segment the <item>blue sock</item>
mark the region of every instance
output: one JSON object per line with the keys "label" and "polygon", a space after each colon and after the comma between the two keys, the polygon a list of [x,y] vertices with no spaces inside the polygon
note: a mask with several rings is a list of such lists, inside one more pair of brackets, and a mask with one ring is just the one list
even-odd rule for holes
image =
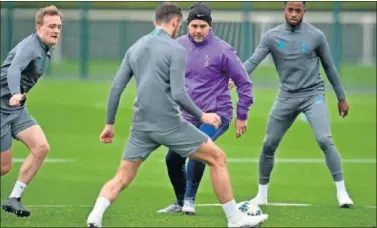
{"label": "blue sock", "polygon": [[185,200],[191,200],[195,201],[195,197],[201,180],[205,169],[205,163],[197,160],[189,159],[188,165],[187,168],[187,185],[186,189]]}

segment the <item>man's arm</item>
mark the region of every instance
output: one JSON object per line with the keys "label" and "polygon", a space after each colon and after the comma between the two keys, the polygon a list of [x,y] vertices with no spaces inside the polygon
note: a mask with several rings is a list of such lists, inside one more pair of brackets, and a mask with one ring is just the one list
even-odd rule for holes
{"label": "man's arm", "polygon": [[22,44],[18,49],[13,59],[11,64],[8,69],[7,76],[7,81],[8,85],[11,95],[20,94],[21,94],[20,84],[21,82],[21,74],[22,72],[30,63],[32,61],[37,57],[37,55],[34,49],[32,49],[31,44]]}
{"label": "man's arm", "polygon": [[248,112],[250,107],[253,103],[252,82],[243,65],[241,61],[237,55],[235,50],[232,48],[224,56],[224,61],[223,63],[227,73],[231,78],[235,84],[237,89],[238,98],[237,107],[237,119],[242,120],[246,120],[248,116]]}
{"label": "man's arm", "polygon": [[118,108],[121,95],[125,88],[129,82],[133,74],[129,61],[128,51],[124,57],[113,82],[108,101],[107,110],[107,119],[106,123],[110,125],[114,125],[116,113]]}
{"label": "man's arm", "polygon": [[332,85],[336,94],[338,101],[342,101],[346,99],[344,90],[341,84],[339,75],[336,69],[332,59],[330,49],[326,38],[324,34],[321,31],[319,38],[319,44],[317,48],[317,53],[321,61],[323,67],[328,79]]}
{"label": "man's arm", "polygon": [[270,52],[269,43],[268,45],[269,39],[269,37],[267,32],[262,39],[251,57],[247,60],[243,64],[249,76],[254,70],[261,62]]}
{"label": "man's arm", "polygon": [[170,70],[170,76],[171,92],[173,100],[179,104],[182,108],[191,114],[198,119],[201,119],[203,113],[192,100],[188,95],[185,89],[185,78],[186,60],[187,56],[185,51],[183,49],[179,49],[174,55],[171,59]]}

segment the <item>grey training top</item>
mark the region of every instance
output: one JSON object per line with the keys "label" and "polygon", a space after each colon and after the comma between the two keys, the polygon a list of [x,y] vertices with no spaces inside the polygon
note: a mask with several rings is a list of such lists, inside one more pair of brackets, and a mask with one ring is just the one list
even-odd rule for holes
{"label": "grey training top", "polygon": [[19,107],[15,107],[9,106],[9,100],[12,95],[27,93],[32,89],[44,72],[46,66],[47,66],[50,56],[50,48],[44,44],[36,33],[34,33],[24,39],[8,53],[4,62],[1,68],[1,77],[0,81],[1,91],[1,100],[0,107],[2,113],[14,113],[24,108],[25,102]]}
{"label": "grey training top", "polygon": [[320,76],[320,62],[321,62],[327,76],[335,91],[338,100],[345,100],[345,94],[341,84],[339,76],[332,60],[329,46],[325,36],[321,31],[309,23],[303,22],[294,28],[287,23],[279,25],[267,31],[260,43],[253,54],[244,64],[244,66],[250,75],[260,62],[270,53],[271,53],[275,66],[278,72],[280,83],[280,95],[287,96],[299,96],[317,93],[324,90],[324,83]]}
{"label": "grey training top", "polygon": [[177,127],[184,120],[181,118],[180,107],[189,112],[199,119],[201,118],[202,112],[192,101],[186,92],[184,87],[186,58],[187,54],[185,49],[175,40],[170,37],[164,30],[156,29],[153,32],[140,38],[135,44],[131,46],[127,52],[115,77],[108,101],[107,114],[107,124],[114,124],[117,110],[121,94],[131,78],[134,74],[137,86],[137,96],[134,104],[133,129],[148,131],[167,130]]}

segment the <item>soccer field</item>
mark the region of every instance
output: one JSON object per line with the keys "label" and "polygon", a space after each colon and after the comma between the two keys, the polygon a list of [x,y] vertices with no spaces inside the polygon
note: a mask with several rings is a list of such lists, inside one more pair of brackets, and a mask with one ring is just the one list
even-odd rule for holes
{"label": "soccer field", "polygon": [[[23,202],[31,211],[30,218],[17,218],[12,214],[7,214],[1,211],[1,227],[84,227],[88,215],[103,184],[114,175],[119,163],[129,131],[135,90],[134,84],[130,84],[123,94],[115,128],[116,134],[113,144],[105,146],[99,142],[99,135],[105,123],[106,105],[111,81],[65,81],[48,79],[41,81],[29,95],[28,109],[44,129],[51,146],[51,150],[46,161],[34,180],[27,188],[23,197]],[[331,119],[333,137],[343,159],[343,164],[347,186],[356,206],[351,209],[340,209],[337,205],[335,187],[323,159],[324,157],[317,144],[308,123],[298,118],[283,140],[277,152],[277,161],[272,176],[269,192],[269,202],[275,204],[261,207],[270,216],[264,227],[305,227],[309,226],[342,227],[376,227],[376,94],[349,92],[348,97],[351,107],[348,118],[342,119],[337,115],[336,100],[333,92],[329,92],[327,98]],[[218,204],[212,189],[207,167],[197,197],[197,216],[185,216],[181,214],[172,214],[158,215],[155,211],[170,204],[174,198],[173,190],[169,182],[164,161],[167,149],[162,147],[158,151],[154,152],[141,168],[134,182],[120,196],[105,214],[103,226],[108,227],[142,226],[167,227],[217,227],[226,225],[226,220],[221,207],[207,204]],[[256,85],[255,91],[256,101],[250,113],[248,133],[239,139],[235,138],[234,121],[229,130],[216,142],[227,153],[229,169],[236,201],[248,200],[257,193],[257,162],[264,135],[268,114],[276,96],[276,90]],[[14,142],[14,165],[12,171],[1,179],[1,201],[5,200],[11,191],[15,182],[21,159],[26,157],[27,151],[20,142]],[[345,71],[345,78],[363,78],[361,84],[376,88],[375,68],[366,75],[355,75],[356,70]],[[233,89],[233,99],[238,98]],[[301,204],[280,206],[283,204]]]}
{"label": "soccer field", "polygon": [[[342,64],[340,71],[340,75],[342,83],[345,87],[358,90],[371,90],[376,91],[376,66],[361,66],[353,64]],[[88,79],[99,80],[112,80],[117,71],[121,61],[105,60],[92,60],[88,62]],[[76,79],[80,73],[80,62],[76,61],[71,61],[67,60],[57,64],[50,64],[51,75],[45,76],[49,78],[60,79]],[[270,64],[262,64],[257,67],[251,76],[254,85],[268,84],[268,86],[278,86],[278,79],[275,67]],[[321,74],[326,82],[328,81],[322,69],[321,70]]]}

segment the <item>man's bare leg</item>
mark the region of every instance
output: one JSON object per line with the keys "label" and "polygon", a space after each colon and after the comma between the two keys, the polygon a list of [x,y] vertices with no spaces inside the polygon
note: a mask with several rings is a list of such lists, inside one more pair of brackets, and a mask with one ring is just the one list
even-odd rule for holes
{"label": "man's bare leg", "polygon": [[35,125],[22,131],[15,136],[21,141],[29,148],[30,152],[25,160],[22,165],[19,172],[18,181],[28,185],[35,176],[39,170],[45,159],[50,149],[47,139],[43,131],[39,125]]}
{"label": "man's bare leg", "polygon": [[11,170],[12,164],[12,154],[11,149],[8,149],[8,150],[0,152],[1,158],[1,176],[5,175],[6,174]]}
{"label": "man's bare leg", "polygon": [[231,186],[230,179],[226,163],[226,156],[224,152],[216,145],[210,140],[206,143],[202,144],[198,150],[194,153],[189,156],[190,158],[203,161],[207,163],[210,167],[210,172],[213,188],[218,199],[221,204],[224,204],[233,200],[233,194]]}
{"label": "man's bare leg", "polygon": [[103,187],[97,199],[94,207],[87,220],[88,227],[102,227],[102,218],[106,210],[110,205],[113,202],[117,199],[119,195],[133,180],[137,173],[142,161],[132,161],[122,160],[117,172],[114,178],[107,182]]}
{"label": "man's bare leg", "polygon": [[226,157],[224,152],[216,145],[209,139],[206,143],[204,143],[200,146],[198,150],[189,156],[190,158],[200,160],[205,162],[210,166],[211,179],[214,191],[219,201],[220,202],[228,220],[228,227],[257,226],[268,219],[268,215],[264,214],[260,216],[248,216],[241,214],[234,199],[228,171],[226,163]]}
{"label": "man's bare leg", "polygon": [[16,137],[21,141],[29,148],[30,152],[26,159],[23,163],[20,169],[18,178],[12,191],[8,199],[1,207],[7,212],[13,213],[21,217],[28,217],[30,214],[29,210],[24,207],[21,203],[21,198],[23,193],[27,186],[35,176],[42,164],[49,150],[49,145],[47,141],[46,137],[42,129],[38,125],[34,125],[18,133]]}

